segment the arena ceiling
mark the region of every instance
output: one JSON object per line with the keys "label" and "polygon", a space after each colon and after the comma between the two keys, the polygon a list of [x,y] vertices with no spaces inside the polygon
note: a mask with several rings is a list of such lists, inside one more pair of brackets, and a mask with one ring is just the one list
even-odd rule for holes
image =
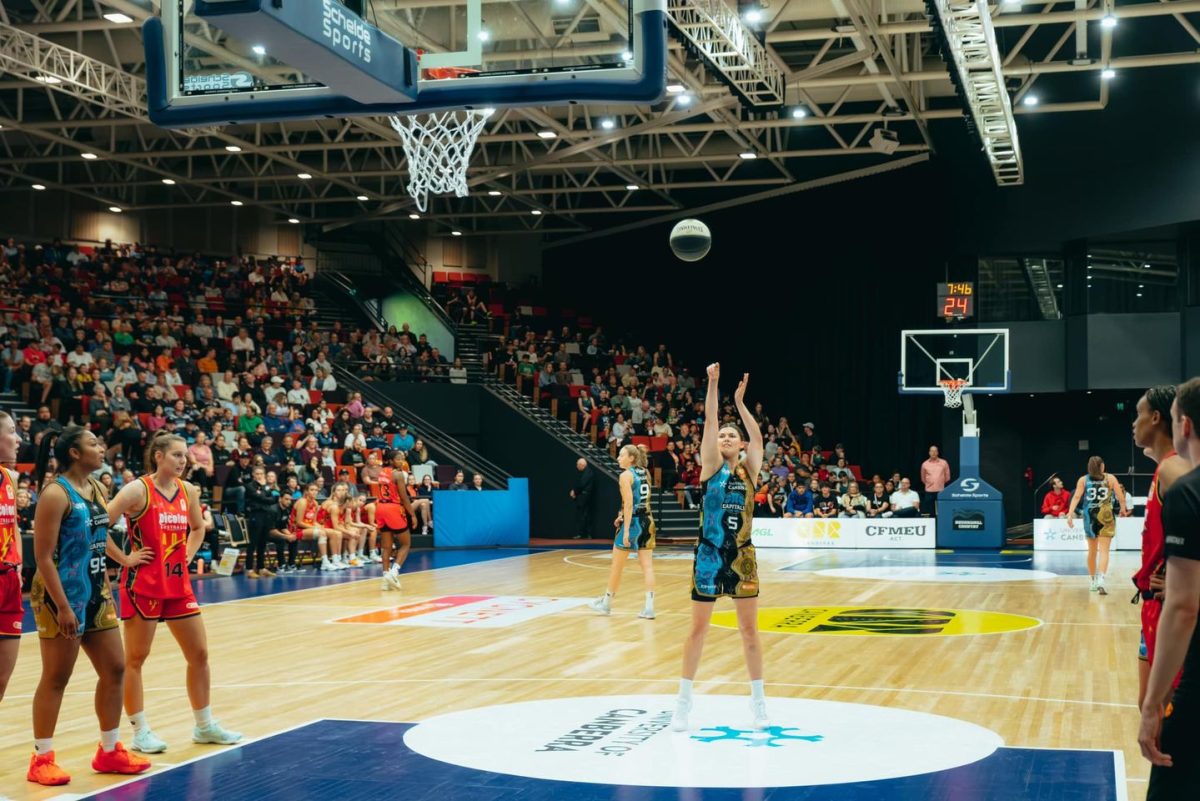
{"label": "arena ceiling", "polygon": [[[784,107],[753,109],[675,37],[669,54],[670,82],[683,88],[655,108],[577,106],[502,110],[488,122],[469,171],[470,197],[437,199],[423,217],[442,233],[539,233],[571,238],[773,197],[904,167],[929,158],[934,146],[930,122],[963,119],[964,111],[923,2],[916,0],[769,0],[758,8],[768,68],[782,80]],[[158,129],[145,116],[141,22],[156,11],[160,0],[0,0],[0,182],[7,191],[27,191],[37,183],[130,211],[234,204],[260,207],[287,219],[329,229],[366,221],[408,221],[414,210],[406,193],[404,155],[387,120],[371,118],[243,125],[179,132]],[[1112,5],[1110,0],[994,4],[989,10],[1018,131],[1023,116],[1105,112],[1111,81],[1137,70],[1200,64],[1200,0],[1160,0]],[[411,0],[373,0],[380,26],[402,35],[404,29],[389,18]],[[624,13],[618,0],[577,0],[599,14]],[[871,144],[881,127],[893,132],[895,151],[887,155]],[[214,51],[225,53],[220,30],[203,32]],[[672,14],[706,0],[671,0]],[[528,37],[528,33],[499,30],[494,37]],[[104,18],[114,12],[131,18],[127,24]]]}

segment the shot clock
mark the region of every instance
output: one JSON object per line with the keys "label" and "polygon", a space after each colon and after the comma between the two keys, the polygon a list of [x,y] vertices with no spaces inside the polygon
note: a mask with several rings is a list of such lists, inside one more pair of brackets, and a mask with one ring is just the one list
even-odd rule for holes
{"label": "shot clock", "polygon": [[944,318],[960,320],[974,317],[975,305],[974,285],[970,282],[950,282],[937,284],[937,315]]}

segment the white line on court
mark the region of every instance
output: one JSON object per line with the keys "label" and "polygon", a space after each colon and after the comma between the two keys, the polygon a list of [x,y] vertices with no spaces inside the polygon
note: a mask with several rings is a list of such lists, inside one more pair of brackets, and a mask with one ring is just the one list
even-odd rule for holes
{"label": "white line on court", "polygon": [[[530,683],[561,682],[594,683],[619,683],[625,685],[641,683],[660,683],[674,686],[678,684],[678,678],[645,678],[633,676],[572,678],[568,677],[442,677],[432,678],[407,678],[339,680],[304,680],[304,686],[366,686],[370,685],[495,683],[515,682]],[[766,686],[799,689],[813,689],[839,691],[901,693],[927,695],[948,695],[1012,701],[1135,709],[1137,704],[1086,700],[934,689],[796,683],[767,681]],[[213,689],[232,690],[270,688],[278,688],[278,682],[248,682],[249,683],[214,684]],[[707,686],[745,686],[744,680],[707,680],[699,683]],[[145,692],[179,692],[179,687],[146,688]],[[66,693],[70,695],[94,695],[93,690]],[[28,698],[33,696],[12,696]]]}

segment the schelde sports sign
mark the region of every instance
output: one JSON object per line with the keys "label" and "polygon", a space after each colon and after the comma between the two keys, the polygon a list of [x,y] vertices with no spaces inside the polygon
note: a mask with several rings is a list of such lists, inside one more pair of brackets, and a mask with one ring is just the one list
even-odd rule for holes
{"label": "schelde sports sign", "polygon": [[755,518],[753,522],[753,542],[756,547],[805,548],[846,548],[869,549],[903,548],[907,549],[934,548],[936,540],[936,520],[932,518],[915,518],[872,520],[860,518],[817,519],[813,518]]}
{"label": "schelde sports sign", "polygon": [[[1087,523],[1077,517],[1072,527],[1068,527],[1065,519],[1034,519],[1034,550],[1075,550],[1082,551],[1087,549],[1086,540]],[[1115,550],[1140,550],[1145,517],[1117,518],[1115,537],[1111,547]]]}

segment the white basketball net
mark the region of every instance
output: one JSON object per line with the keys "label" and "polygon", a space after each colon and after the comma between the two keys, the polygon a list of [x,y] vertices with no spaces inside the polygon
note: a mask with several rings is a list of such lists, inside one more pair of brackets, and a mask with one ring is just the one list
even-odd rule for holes
{"label": "white basketball net", "polygon": [[945,408],[960,408],[962,405],[962,396],[964,388],[968,385],[967,381],[959,379],[952,379],[939,381],[943,390],[945,399]]}
{"label": "white basketball net", "polygon": [[421,212],[426,211],[429,194],[453,194],[463,198],[468,192],[466,177],[467,167],[475,145],[487,119],[495,111],[489,108],[477,110],[458,110],[417,115],[390,116],[390,123],[399,135],[407,158],[410,177],[407,188]]}

